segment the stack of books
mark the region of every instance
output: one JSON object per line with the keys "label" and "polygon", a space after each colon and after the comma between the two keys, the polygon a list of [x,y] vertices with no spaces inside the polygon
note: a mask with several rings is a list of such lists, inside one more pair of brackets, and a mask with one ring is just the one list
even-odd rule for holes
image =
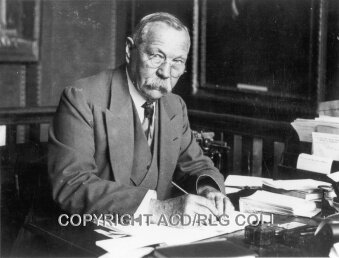
{"label": "stack of books", "polygon": [[231,187],[243,189],[250,188],[260,189],[253,194],[239,199],[239,207],[241,212],[255,213],[259,212],[263,212],[287,215],[301,216],[306,217],[312,217],[319,213],[320,211],[318,203],[321,201],[323,192],[319,188],[319,186],[331,186],[331,184],[326,182],[310,179],[282,180],[276,180],[253,177],[233,175],[229,175],[225,182],[226,189]]}

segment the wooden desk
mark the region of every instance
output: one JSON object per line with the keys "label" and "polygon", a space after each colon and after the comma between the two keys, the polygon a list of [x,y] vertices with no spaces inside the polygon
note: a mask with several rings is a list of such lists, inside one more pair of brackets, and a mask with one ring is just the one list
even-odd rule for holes
{"label": "wooden desk", "polygon": [[89,223],[85,226],[87,227],[81,226],[76,227],[72,226],[61,227],[58,223],[58,216],[33,218],[32,215],[29,215],[23,228],[21,229],[12,249],[12,255],[15,257],[65,257],[97,257],[105,253],[105,251],[95,245],[95,241],[108,238],[93,231],[97,228],[93,223]]}
{"label": "wooden desk", "polygon": [[[58,216],[38,218],[28,218],[25,229],[21,231],[13,249],[13,256],[50,257],[98,257],[106,252],[95,245],[95,241],[105,239],[106,237],[95,232],[94,229],[99,228],[95,225],[90,223],[85,226],[67,226],[63,227],[58,224]],[[299,247],[290,247],[280,243],[275,243],[267,247],[258,247],[244,243],[244,230],[226,235],[227,240],[255,251],[261,257],[302,257],[327,256],[329,251],[319,244],[311,243],[307,245]],[[279,222],[298,221],[311,224],[317,223],[315,220],[303,218],[295,218],[283,216],[278,217]]]}

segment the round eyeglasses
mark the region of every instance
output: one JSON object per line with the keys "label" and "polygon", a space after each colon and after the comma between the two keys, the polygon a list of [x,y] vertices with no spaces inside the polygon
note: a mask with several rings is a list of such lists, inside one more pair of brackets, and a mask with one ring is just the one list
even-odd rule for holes
{"label": "round eyeglasses", "polygon": [[165,55],[159,54],[148,54],[141,50],[135,45],[135,49],[136,48],[140,51],[147,56],[147,60],[149,67],[156,69],[157,68],[161,67],[164,63],[169,63],[170,69],[170,74],[171,76],[176,78],[181,76],[185,72],[185,68],[186,66],[184,61],[180,59],[181,60],[167,60]]}

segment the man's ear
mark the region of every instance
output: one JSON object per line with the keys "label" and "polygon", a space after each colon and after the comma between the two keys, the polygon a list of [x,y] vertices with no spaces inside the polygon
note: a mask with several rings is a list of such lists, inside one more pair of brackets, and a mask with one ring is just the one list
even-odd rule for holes
{"label": "man's ear", "polygon": [[127,37],[126,42],[126,50],[125,48],[126,54],[125,52],[126,63],[129,64],[130,62],[132,48],[134,47],[134,42],[132,38],[131,37]]}

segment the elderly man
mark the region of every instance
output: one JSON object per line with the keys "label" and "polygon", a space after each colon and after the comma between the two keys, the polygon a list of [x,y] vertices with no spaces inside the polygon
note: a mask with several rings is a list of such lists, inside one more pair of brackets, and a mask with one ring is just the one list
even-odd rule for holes
{"label": "elderly man", "polygon": [[[49,156],[49,173],[53,188],[53,197],[61,208],[71,213],[123,214],[152,214],[152,221],[156,221],[161,215],[184,214],[188,215],[201,214],[219,216],[225,212],[226,208],[234,208],[225,196],[222,176],[209,159],[203,155],[190,130],[185,103],[180,97],[170,93],[184,71],[190,45],[190,38],[187,28],[175,17],[167,13],[154,13],[143,18],[137,26],[132,38],[128,37],[126,44],[126,64],[114,70],[105,71],[97,75],[77,81],[74,85],[64,90],[50,133]],[[189,193],[178,197],[171,196],[174,181]]]}

